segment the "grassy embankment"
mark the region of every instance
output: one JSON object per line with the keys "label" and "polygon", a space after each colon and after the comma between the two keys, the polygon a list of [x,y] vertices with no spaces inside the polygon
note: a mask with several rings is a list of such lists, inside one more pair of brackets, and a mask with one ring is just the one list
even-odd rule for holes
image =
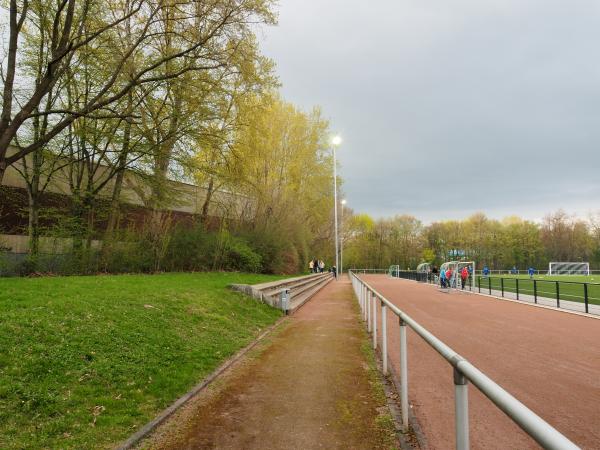
{"label": "grassy embankment", "polygon": [[40,278],[34,279],[0,279],[0,448],[97,448],[110,447],[123,440],[200,380],[280,317],[279,311],[225,288],[230,283],[255,283],[275,278],[259,275],[214,273],[210,274],[183,274]]}
{"label": "grassy embankment", "polygon": [[[588,302],[591,304],[600,304],[600,276],[596,275],[587,276],[567,275],[537,275],[533,277],[536,280],[537,296],[555,299],[557,292],[557,280],[558,282],[558,292],[560,300],[580,302],[584,302],[584,288],[582,283],[588,283]],[[489,279],[492,290],[501,290],[501,278],[504,279],[504,291],[513,293],[516,292],[517,283],[516,279],[518,279],[519,294],[534,295],[534,284],[528,275],[508,275],[492,275]],[[481,276],[481,289],[483,293],[488,288],[488,280]]]}

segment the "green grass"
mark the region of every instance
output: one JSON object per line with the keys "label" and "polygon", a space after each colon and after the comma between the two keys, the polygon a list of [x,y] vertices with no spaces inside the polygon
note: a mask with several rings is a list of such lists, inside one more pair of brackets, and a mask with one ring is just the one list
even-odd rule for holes
{"label": "green grass", "polygon": [[229,283],[258,283],[275,277],[244,274],[182,274],[0,279],[0,448],[107,448],[124,439],[217,367],[220,363],[250,342],[262,330],[280,318],[281,312],[226,288]]}
{"label": "green grass", "polygon": [[[556,282],[558,282],[558,291],[560,300],[580,302],[584,302],[584,289],[583,285],[578,283],[592,283],[588,285],[588,302],[591,304],[596,304],[600,305],[600,275],[583,276],[571,275],[534,275],[537,286],[537,296],[556,299],[557,289]],[[518,280],[519,294],[534,295],[534,284],[528,275],[493,275],[490,277],[492,290],[501,290],[501,283],[500,279],[504,278],[504,288],[505,292],[516,292],[517,278]],[[488,280],[481,276],[481,289],[483,293],[488,289]]]}

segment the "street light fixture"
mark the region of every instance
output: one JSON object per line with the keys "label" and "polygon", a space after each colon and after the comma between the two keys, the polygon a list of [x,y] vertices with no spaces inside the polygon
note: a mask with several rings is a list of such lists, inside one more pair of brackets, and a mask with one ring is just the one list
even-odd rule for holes
{"label": "street light fixture", "polygon": [[334,219],[335,241],[335,267],[337,272],[340,266],[339,265],[338,230],[338,222],[337,209],[338,205],[337,198],[337,169],[336,152],[336,148],[340,146],[342,142],[342,138],[338,135],[334,135],[331,140],[333,155],[333,167],[334,189]]}
{"label": "street light fixture", "polygon": [[343,228],[343,218],[344,208],[347,202],[347,200],[342,198],[341,203],[342,207],[341,207],[340,228],[341,226],[340,247],[340,267],[339,271],[341,275],[343,272],[343,235],[344,237]]}

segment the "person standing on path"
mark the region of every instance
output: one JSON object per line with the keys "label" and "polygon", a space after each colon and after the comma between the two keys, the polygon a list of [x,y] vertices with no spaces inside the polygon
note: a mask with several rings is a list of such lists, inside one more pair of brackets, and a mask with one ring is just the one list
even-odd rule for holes
{"label": "person standing on path", "polygon": [[461,278],[462,290],[464,290],[467,283],[467,280],[469,276],[469,272],[467,266],[464,266],[461,272]]}
{"label": "person standing on path", "polygon": [[442,268],[440,271],[440,284],[441,288],[446,288],[446,273]]}
{"label": "person standing on path", "polygon": [[314,272],[314,260],[310,260],[309,263],[309,272],[312,273]]}

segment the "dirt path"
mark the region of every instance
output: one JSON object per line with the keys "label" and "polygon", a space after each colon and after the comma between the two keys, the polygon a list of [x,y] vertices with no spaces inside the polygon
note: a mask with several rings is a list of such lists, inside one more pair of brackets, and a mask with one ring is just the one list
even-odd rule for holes
{"label": "dirt path", "polygon": [[[432,286],[381,276],[366,276],[365,280],[439,338],[469,360],[526,405],[581,447],[587,449],[600,449],[600,320],[463,293],[442,293]],[[409,331],[409,399],[432,450],[453,448],[454,428],[452,371],[447,363],[415,334]],[[469,391],[472,449],[526,449],[539,447],[472,385]],[[390,339],[389,354],[394,364],[398,367],[399,330],[396,318],[389,318],[388,325]]]}
{"label": "dirt path", "polygon": [[385,400],[373,369],[369,364],[368,340],[359,319],[358,307],[352,297],[350,283],[347,279],[331,283],[295,314],[284,328],[274,335],[262,350],[234,369],[219,383],[193,401],[141,446],[148,448],[190,449],[233,449],[308,449],[319,448],[362,449],[393,448],[396,443]]}

